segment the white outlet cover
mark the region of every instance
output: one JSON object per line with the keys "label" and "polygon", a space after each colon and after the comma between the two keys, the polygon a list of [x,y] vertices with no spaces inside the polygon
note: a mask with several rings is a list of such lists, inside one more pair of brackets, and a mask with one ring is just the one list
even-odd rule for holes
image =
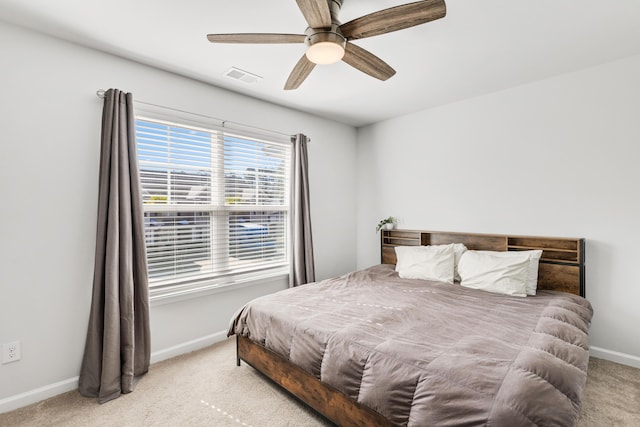
{"label": "white outlet cover", "polygon": [[13,341],[15,342],[6,343],[2,345],[2,364],[14,362],[20,360],[21,356],[20,341]]}

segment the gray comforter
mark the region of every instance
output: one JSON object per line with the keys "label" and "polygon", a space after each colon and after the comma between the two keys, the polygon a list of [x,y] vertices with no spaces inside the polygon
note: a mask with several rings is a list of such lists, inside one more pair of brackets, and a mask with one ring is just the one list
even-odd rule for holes
{"label": "gray comforter", "polygon": [[283,291],[256,299],[241,309],[232,319],[228,335],[241,334],[280,354],[350,397],[382,414],[395,424],[413,426],[573,426],[577,420],[586,377],[589,354],[588,331],[592,314],[591,304],[585,298],[560,292],[540,291],[537,296],[523,298],[499,295],[438,282],[400,279],[390,265],[381,265],[340,277]]}

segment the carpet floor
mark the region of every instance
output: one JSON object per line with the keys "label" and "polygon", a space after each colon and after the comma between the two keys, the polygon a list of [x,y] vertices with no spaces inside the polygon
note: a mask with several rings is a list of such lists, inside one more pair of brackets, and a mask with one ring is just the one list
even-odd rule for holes
{"label": "carpet floor", "polygon": [[[235,339],[230,339],[201,350],[154,364],[137,385],[135,391],[102,405],[95,400],[82,397],[77,391],[68,392],[29,406],[0,415],[0,426],[72,426],[188,426],[319,427],[332,425],[245,364],[239,368],[235,366]],[[588,377],[579,427],[640,426],[640,370],[600,359],[591,358],[589,365]]]}

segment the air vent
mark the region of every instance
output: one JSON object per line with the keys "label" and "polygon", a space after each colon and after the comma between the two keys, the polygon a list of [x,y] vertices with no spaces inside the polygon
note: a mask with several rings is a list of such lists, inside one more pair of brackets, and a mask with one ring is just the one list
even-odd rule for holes
{"label": "air vent", "polygon": [[232,66],[224,75],[234,80],[240,81],[247,84],[256,84],[263,78],[259,76],[237,68]]}

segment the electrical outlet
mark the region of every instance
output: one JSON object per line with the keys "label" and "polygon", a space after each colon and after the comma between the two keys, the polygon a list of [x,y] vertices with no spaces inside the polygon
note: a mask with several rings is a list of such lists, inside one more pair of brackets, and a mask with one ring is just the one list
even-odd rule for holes
{"label": "electrical outlet", "polygon": [[12,342],[3,344],[2,349],[2,364],[4,364],[12,362],[19,361],[21,357],[20,341],[16,341]]}

